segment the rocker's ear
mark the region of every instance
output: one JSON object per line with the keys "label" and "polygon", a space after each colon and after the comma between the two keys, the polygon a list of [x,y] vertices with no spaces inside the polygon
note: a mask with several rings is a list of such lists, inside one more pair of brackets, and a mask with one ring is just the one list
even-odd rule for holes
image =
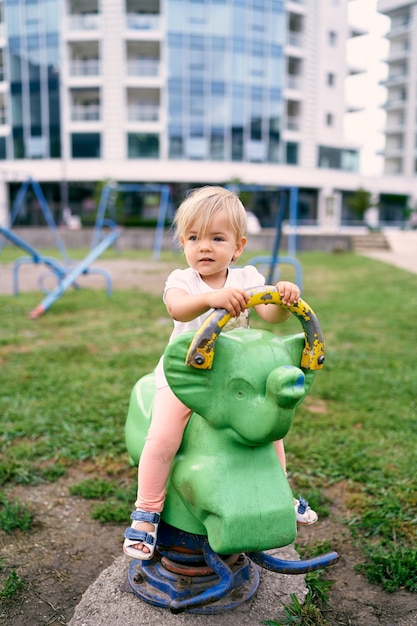
{"label": "rocker's ear", "polygon": [[[305,344],[305,336],[302,332],[298,334],[286,336],[281,338],[289,354],[294,365],[301,368],[301,360]],[[308,394],[316,373],[315,371],[302,368],[305,376],[305,382],[306,394]]]}
{"label": "rocker's ear", "polygon": [[207,370],[197,369],[191,366],[186,365],[185,361],[187,352],[195,333],[191,331],[183,334],[173,340],[167,347],[164,354],[164,368],[166,377],[169,384],[175,395],[188,407],[194,411],[202,415],[206,415],[212,402],[212,395],[210,391],[212,383],[213,370]]}
{"label": "rocker's ear", "polygon": [[301,358],[305,343],[305,338],[303,333],[293,335],[285,336],[281,337],[282,340],[287,350],[290,355],[293,365],[300,368]]}

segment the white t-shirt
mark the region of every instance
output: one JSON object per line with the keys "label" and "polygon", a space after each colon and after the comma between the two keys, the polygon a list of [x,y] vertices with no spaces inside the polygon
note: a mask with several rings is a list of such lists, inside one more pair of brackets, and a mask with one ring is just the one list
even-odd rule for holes
{"label": "white t-shirt", "polygon": [[[191,268],[174,270],[168,277],[165,286],[163,296],[164,303],[167,291],[172,288],[178,288],[183,290],[192,295],[216,291],[206,283],[202,279],[198,272]],[[229,268],[227,277],[223,288],[227,288],[234,287],[246,290],[255,287],[261,286],[265,284],[265,277],[253,266],[249,265],[241,268]],[[176,337],[188,331],[194,330],[198,330],[205,319],[212,313],[213,309],[211,309],[202,315],[188,322],[181,322],[174,320],[174,328],[169,339],[169,343]],[[156,378],[156,387],[160,388],[168,385],[163,369],[163,354],[155,370]],[[241,321],[234,325],[239,326],[248,327],[248,322],[249,310],[246,310]]]}

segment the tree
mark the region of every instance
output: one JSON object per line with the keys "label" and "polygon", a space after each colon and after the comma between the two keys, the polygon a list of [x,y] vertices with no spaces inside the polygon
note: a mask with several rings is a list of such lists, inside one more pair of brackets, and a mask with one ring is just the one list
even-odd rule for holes
{"label": "tree", "polygon": [[351,197],[347,200],[347,204],[350,209],[358,219],[363,219],[365,213],[369,208],[378,206],[372,202],[372,193],[362,188],[358,188]]}

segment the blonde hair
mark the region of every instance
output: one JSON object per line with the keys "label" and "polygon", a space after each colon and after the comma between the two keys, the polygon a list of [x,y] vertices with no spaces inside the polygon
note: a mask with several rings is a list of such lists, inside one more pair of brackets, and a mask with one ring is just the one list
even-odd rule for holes
{"label": "blonde hair", "polygon": [[237,195],[222,187],[218,186],[204,186],[204,187],[192,190],[181,204],[176,213],[174,219],[174,225],[177,237],[188,233],[198,218],[200,225],[198,236],[204,235],[213,219],[220,213],[226,220],[228,224],[234,232],[237,241],[246,236],[247,224],[247,216],[245,208]]}

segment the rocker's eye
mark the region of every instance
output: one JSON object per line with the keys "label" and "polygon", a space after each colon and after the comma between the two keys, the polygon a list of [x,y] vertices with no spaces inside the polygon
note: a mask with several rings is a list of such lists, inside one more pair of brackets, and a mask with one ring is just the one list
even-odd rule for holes
{"label": "rocker's eye", "polygon": [[231,395],[238,400],[249,399],[251,398],[251,393],[253,396],[254,392],[251,384],[248,381],[235,379],[231,381],[228,385],[228,390]]}

